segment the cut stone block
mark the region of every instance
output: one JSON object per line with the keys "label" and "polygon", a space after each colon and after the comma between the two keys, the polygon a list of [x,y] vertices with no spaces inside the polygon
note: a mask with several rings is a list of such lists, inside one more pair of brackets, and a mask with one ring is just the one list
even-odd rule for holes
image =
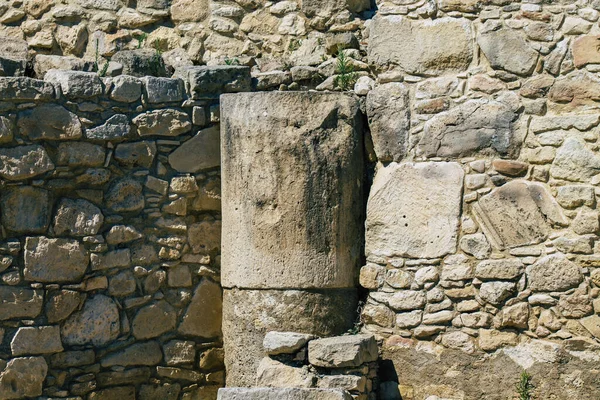
{"label": "cut stone block", "polygon": [[219,390],[217,400],[352,400],[352,396],[344,390],[338,389],[317,389],[295,388],[223,388]]}
{"label": "cut stone block", "polygon": [[357,367],[369,362],[376,361],[378,357],[378,345],[373,335],[349,335],[313,340],[309,342],[308,351],[308,359],[310,364],[320,367],[333,368],[338,368]]}
{"label": "cut stone block", "polygon": [[314,336],[300,333],[290,332],[268,332],[265,337],[263,342],[263,346],[267,354],[271,355],[284,354],[294,354],[307,344]]}
{"label": "cut stone block", "polygon": [[428,162],[424,163],[389,164],[378,171],[371,189],[367,208],[366,256],[401,256],[419,258],[437,258],[456,251],[457,235],[461,204],[464,172],[458,163],[450,162]]}
{"label": "cut stone block", "polygon": [[191,139],[185,142],[168,156],[169,163],[176,171],[184,173],[197,173],[204,169],[208,169],[218,167],[221,161],[220,152],[220,133],[219,126],[217,125],[201,131]]}

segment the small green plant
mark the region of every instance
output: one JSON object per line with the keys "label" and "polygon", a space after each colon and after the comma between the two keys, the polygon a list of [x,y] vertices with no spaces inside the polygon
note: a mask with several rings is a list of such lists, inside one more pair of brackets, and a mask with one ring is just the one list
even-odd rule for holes
{"label": "small green plant", "polygon": [[348,58],[341,48],[338,48],[336,70],[337,75],[334,80],[334,83],[336,87],[343,91],[347,91],[352,89],[358,78],[357,74],[354,71],[353,66],[349,62]]}
{"label": "small green plant", "polygon": [[519,382],[517,383],[516,388],[517,392],[519,396],[519,400],[532,400],[532,396],[531,392],[534,387],[531,382],[531,375],[524,371],[523,371],[520,376]]}
{"label": "small green plant", "polygon": [[101,77],[105,77],[107,73],[109,65],[110,59],[110,58],[103,64],[102,68],[100,68],[99,61],[100,61],[99,48],[99,39],[96,39],[95,57],[95,61],[93,67],[94,72],[98,72],[96,73]]}
{"label": "small green plant", "polygon": [[139,36],[135,37],[138,41],[137,49],[141,49],[148,36],[147,33],[141,33]]}
{"label": "small green plant", "polygon": [[294,38],[291,38],[288,45],[288,51],[292,52],[297,50],[301,47],[302,43],[302,40]]}
{"label": "small green plant", "polygon": [[362,316],[365,304],[365,302],[361,300],[358,304],[357,309],[357,317],[354,324],[352,328],[349,329],[346,333],[346,334],[350,335],[354,335],[359,334],[361,329],[364,325],[364,321]]}
{"label": "small green plant", "polygon": [[240,63],[239,59],[235,58],[225,58],[224,61],[226,65],[232,66],[236,65],[240,65]]}
{"label": "small green plant", "polygon": [[162,56],[162,51],[160,47],[160,44],[158,40],[155,40],[152,45],[155,50],[155,53],[152,58],[150,62],[151,71],[154,76],[164,76],[166,68]]}

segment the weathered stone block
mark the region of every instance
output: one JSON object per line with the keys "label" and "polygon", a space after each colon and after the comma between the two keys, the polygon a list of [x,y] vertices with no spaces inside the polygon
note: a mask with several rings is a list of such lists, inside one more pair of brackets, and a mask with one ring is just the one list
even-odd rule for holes
{"label": "weathered stone block", "polygon": [[313,387],[316,380],[316,375],[310,371],[306,366],[302,367],[291,366],[265,356],[261,361],[257,370],[257,375],[256,386],[261,387],[296,388],[308,388]]}
{"label": "weathered stone block", "polygon": [[85,273],[89,263],[89,256],[83,245],[78,240],[64,239],[57,239],[40,236],[41,237],[28,237],[25,243],[24,266],[23,274],[26,281],[52,283],[79,282]]}
{"label": "weathered stone block", "polygon": [[63,290],[56,292],[54,292],[46,298],[45,309],[46,314],[49,323],[53,323],[61,321],[68,317],[77,309],[78,309],[84,297],[82,293],[70,290]]}
{"label": "weathered stone block", "polygon": [[159,109],[157,110],[147,111],[146,113],[140,114],[133,119],[133,124],[137,126],[138,132],[140,136],[177,136],[190,131],[192,127],[189,115],[182,111],[174,109]]}
{"label": "weathered stone block", "polygon": [[339,389],[319,389],[297,388],[223,388],[219,390],[217,399],[220,400],[307,400],[351,400],[352,396],[346,391]]}
{"label": "weathered stone block", "polygon": [[367,207],[366,238],[366,256],[405,256],[419,258],[434,258],[443,256],[456,251],[459,216],[461,204],[464,172],[459,164],[442,162],[391,164],[379,170],[372,186]]}
{"label": "weathered stone block", "polygon": [[110,91],[110,98],[116,101],[130,103],[137,101],[140,99],[142,92],[142,84],[140,80],[134,77],[126,75],[121,75],[111,79],[112,87]]}
{"label": "weathered stone block", "polygon": [[216,98],[222,93],[245,92],[250,91],[252,87],[249,67],[241,66],[185,66],[187,67],[178,68],[173,76],[175,78],[180,78],[185,82],[189,97],[195,100],[205,98]]}
{"label": "weathered stone block", "polygon": [[289,354],[294,354],[305,346],[309,340],[313,339],[313,335],[291,332],[278,332],[275,331],[266,333],[263,343],[263,347],[268,355]]}
{"label": "weathered stone block", "polygon": [[42,326],[38,327],[22,327],[18,329],[10,344],[11,350],[13,356],[49,354],[61,352],[64,350],[61,343],[60,330],[59,326]]}
{"label": "weathered stone block", "polygon": [[184,84],[181,79],[163,78],[146,76],[141,79],[143,85],[145,97],[149,103],[156,103],[179,102],[183,100],[185,91]]}
{"label": "weathered stone block", "polygon": [[[362,143],[358,102],[352,97],[337,94],[297,92],[265,92],[252,94],[224,95],[221,99],[223,120],[222,143],[223,208],[222,283],[226,287],[265,288],[342,288],[355,286],[358,270],[359,240],[362,230],[360,222],[362,189]],[[245,115],[257,115],[250,120]]]}
{"label": "weathered stone block", "polygon": [[28,234],[45,233],[50,221],[50,210],[51,206],[50,201],[49,192],[44,189],[27,186],[16,186],[7,188],[3,190],[0,196],[0,201],[2,220],[2,224],[5,228],[18,234]]}
{"label": "weathered stone block", "polygon": [[49,82],[57,86],[61,89],[63,95],[70,98],[80,98],[84,99],[98,96],[103,93],[103,85],[97,73],[93,72],[50,70],[45,74],[45,81]]}
{"label": "weathered stone block", "polygon": [[482,197],[473,207],[476,216],[487,237],[496,248],[511,248],[539,243],[546,239],[550,232],[550,223],[565,226],[568,222],[561,209],[549,192],[545,185],[521,180],[515,180],[499,188],[495,189],[489,194]]}
{"label": "weathered stone block", "polygon": [[68,345],[82,345],[91,344],[95,346],[102,346],[117,338],[120,331],[120,324],[119,311],[113,300],[106,296],[99,294],[87,299],[82,309],[73,314],[66,320],[61,329],[61,333],[63,342]]}
{"label": "weathered stone block", "polygon": [[123,386],[119,387],[114,387],[103,389],[98,391],[92,392],[88,395],[88,400],[136,400],[136,393],[135,386]]}
{"label": "weathered stone block", "polygon": [[38,145],[27,145],[10,148],[0,148],[0,177],[12,181],[28,179],[45,173],[54,169],[54,165],[44,148]]}
{"label": "weathered stone block", "polygon": [[8,400],[11,399],[21,399],[27,397],[37,397],[42,395],[42,390],[48,369],[47,364],[43,357],[27,357],[25,358],[18,358],[10,359],[0,374],[0,398]]}
{"label": "weathered stone block", "polygon": [[221,161],[220,146],[220,133],[219,126],[217,125],[201,131],[191,139],[185,142],[169,155],[169,163],[176,171],[184,173],[196,173],[206,169],[214,168],[219,166]]}
{"label": "weathered stone block", "polygon": [[454,72],[466,70],[473,59],[473,35],[471,22],[463,18],[440,18],[433,20],[427,20],[415,21],[398,15],[386,16],[378,15],[373,19],[369,38],[368,56],[370,64],[380,68],[389,64],[398,65],[400,69],[407,73],[428,76],[441,74],[447,72]]}
{"label": "weathered stone block", "polygon": [[369,126],[373,142],[375,152],[379,161],[394,161],[399,162],[404,156],[407,150],[410,122],[409,90],[403,83],[388,83],[379,86],[372,90],[367,94],[366,108],[369,121]]}
{"label": "weathered stone block", "polygon": [[50,83],[30,78],[22,77],[0,77],[0,99],[7,100],[51,100],[54,96],[54,88]]}
{"label": "weathered stone block", "polygon": [[124,178],[113,182],[106,195],[106,203],[109,208],[116,212],[132,212],[132,213],[141,211],[144,207],[145,203],[142,186],[140,183],[135,180],[128,178]]}
{"label": "weathered stone block", "polygon": [[139,141],[141,142],[123,143],[118,145],[115,150],[114,156],[117,161],[121,164],[129,167],[133,167],[137,166],[145,168],[151,168],[157,153],[156,143],[153,141]]}
{"label": "weathered stone block", "polygon": [[72,167],[101,167],[104,163],[106,154],[104,147],[90,143],[80,142],[74,142],[70,143],[60,143],[58,149],[57,165],[66,165]]}
{"label": "weathered stone block", "polygon": [[211,338],[219,337],[221,333],[222,301],[222,292],[219,285],[207,279],[203,279],[196,289],[189,305],[178,328],[179,333],[188,336]]}
{"label": "weathered stone block", "polygon": [[556,254],[547,256],[542,258],[534,264],[527,267],[526,271],[528,280],[528,286],[531,290],[538,291],[564,291],[577,286],[583,281],[583,276],[578,265],[570,261],[563,254]]}
{"label": "weathered stone block", "polygon": [[128,117],[123,114],[117,114],[112,116],[103,124],[93,128],[87,129],[85,133],[86,138],[96,141],[108,141],[115,142],[122,141],[129,137],[131,132],[131,126]]}
{"label": "weathered stone block", "polygon": [[318,367],[335,368],[357,367],[369,362],[376,361],[378,357],[378,346],[374,336],[370,335],[349,335],[313,340],[309,342],[308,351],[308,355],[309,363]]}
{"label": "weathered stone block", "polygon": [[135,77],[154,76],[165,76],[166,72],[164,68],[159,62],[163,60],[157,60],[155,49],[143,48],[141,49],[117,51],[110,60],[119,63],[124,67],[122,73],[125,75],[130,75]]}
{"label": "weathered stone block", "polygon": [[174,366],[182,364],[191,364],[194,362],[196,354],[195,346],[195,342],[191,341],[173,340],[168,342],[163,345],[163,349],[165,361],[169,366]]}
{"label": "weathered stone block", "polygon": [[73,236],[80,237],[97,234],[101,227],[104,221],[104,216],[99,208],[93,204],[85,200],[79,199],[75,200],[64,198],[59,203],[54,219],[54,233],[59,236]]}
{"label": "weathered stone block", "polygon": [[139,310],[133,319],[132,324],[132,332],[135,338],[139,340],[153,338],[175,329],[177,318],[176,310],[167,302],[163,300],[146,306]]}
{"label": "weathered stone block", "polygon": [[483,53],[490,63],[493,68],[503,69],[509,72],[520,75],[528,75],[532,73],[538,58],[538,54],[526,41],[524,36],[519,31],[508,28],[501,28],[496,30],[490,30],[483,32],[478,35],[477,41]]}
{"label": "weathered stone block", "polygon": [[0,286],[0,320],[21,319],[25,318],[32,319],[36,317],[41,313],[43,305],[43,291],[16,287]]}
{"label": "weathered stone block", "polygon": [[79,139],[82,135],[82,131],[81,124],[78,117],[60,105],[48,104],[44,104],[22,112],[19,114],[18,127],[21,134],[33,140],[64,140]]}
{"label": "weathered stone block", "polygon": [[558,150],[551,167],[550,172],[553,177],[578,182],[584,182],[600,172],[600,157],[589,149],[582,140],[569,136]]}
{"label": "weathered stone block", "polygon": [[124,367],[133,366],[151,366],[159,364],[162,360],[162,353],[160,345],[155,341],[150,341],[146,342],[133,344],[120,351],[110,354],[103,358],[100,363],[104,367],[120,366]]}
{"label": "weathered stone block", "polygon": [[322,291],[282,290],[243,290],[234,289],[223,291],[223,331],[225,351],[225,361],[227,372],[227,385],[232,386],[250,386],[255,384],[258,363],[264,354],[263,343],[266,332],[277,330],[306,333],[318,336],[328,336],[341,334],[352,326],[357,299],[355,289]]}

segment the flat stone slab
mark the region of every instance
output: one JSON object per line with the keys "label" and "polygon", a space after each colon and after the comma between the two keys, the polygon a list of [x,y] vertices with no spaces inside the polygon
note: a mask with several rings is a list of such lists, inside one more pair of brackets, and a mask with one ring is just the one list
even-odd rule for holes
{"label": "flat stone slab", "polygon": [[289,388],[223,388],[219,390],[217,400],[351,400],[352,396],[344,390],[338,389],[311,389]]}
{"label": "flat stone slab", "polygon": [[309,362],[313,365],[321,367],[332,368],[358,367],[365,363],[376,361],[378,357],[378,345],[373,335],[348,335],[314,340],[309,342],[308,351]]}

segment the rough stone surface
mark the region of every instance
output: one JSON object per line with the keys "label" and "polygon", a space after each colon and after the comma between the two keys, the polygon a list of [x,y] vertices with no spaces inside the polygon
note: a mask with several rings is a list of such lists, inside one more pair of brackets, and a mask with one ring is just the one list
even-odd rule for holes
{"label": "rough stone surface", "polygon": [[99,208],[85,200],[80,200],[62,199],[59,204],[54,219],[54,231],[57,236],[84,236],[97,234],[104,221],[104,216]]}
{"label": "rough stone surface", "polygon": [[351,395],[345,391],[338,389],[292,388],[224,388],[219,390],[217,399],[220,400],[307,400],[348,400],[353,399]]}
{"label": "rough stone surface", "polygon": [[[223,127],[222,148],[223,200],[223,240],[222,281],[224,287],[265,288],[338,288],[353,287],[358,265],[360,225],[356,216],[360,214],[362,186],[362,141],[358,129],[358,105],[355,99],[344,95],[296,93],[259,93],[255,94],[223,95],[222,99]],[[274,167],[266,178],[256,172],[255,165],[269,165]],[[247,114],[258,115],[255,119],[244,118]],[[274,130],[279,132],[275,141],[272,134]],[[285,169],[279,170],[277,165],[286,165]],[[339,204],[335,209],[329,204]]]}
{"label": "rough stone surface", "polygon": [[143,137],[146,136],[177,136],[190,131],[192,126],[189,116],[185,113],[179,110],[173,109],[163,109],[159,110],[149,111],[134,118],[132,122],[136,125],[139,135]]}
{"label": "rough stone surface", "polygon": [[0,397],[4,399],[21,399],[27,397],[37,397],[42,395],[43,382],[48,371],[48,366],[43,357],[27,357],[25,358],[18,358],[10,359],[0,374]]}
{"label": "rough stone surface", "polygon": [[458,219],[464,172],[457,163],[417,163],[397,164],[393,163],[379,170],[372,186],[367,207],[366,238],[366,248],[367,256],[406,256],[418,258],[433,258],[443,256],[456,250]]}
{"label": "rough stone surface", "polygon": [[0,206],[2,218],[2,223],[5,228],[16,233],[33,234],[37,234],[45,232],[50,222],[50,203],[49,192],[44,189],[27,186],[18,186],[5,189],[0,196]]}
{"label": "rough stone surface", "polygon": [[220,133],[218,125],[201,131],[191,139],[185,142],[169,155],[169,162],[172,167],[179,172],[184,173],[196,173],[206,169],[214,168],[219,166],[221,157],[220,150]]}
{"label": "rough stone surface", "polygon": [[377,16],[372,23],[368,50],[369,62],[377,67],[381,67],[388,64],[394,64],[407,73],[422,75],[436,75],[440,73],[466,70],[473,58],[472,35],[471,23],[465,19],[441,18],[431,21],[413,21],[403,16]]}
{"label": "rough stone surface", "polygon": [[43,326],[39,327],[23,327],[18,329],[10,344],[11,350],[13,356],[49,354],[50,354],[64,351],[64,349],[61,343],[60,330],[59,326]]}
{"label": "rough stone surface", "polygon": [[563,291],[577,286],[584,279],[578,265],[566,259],[563,255],[558,254],[544,257],[534,264],[527,267],[527,275],[529,283],[529,287],[534,290],[551,292],[552,291]]}
{"label": "rough stone surface", "polygon": [[277,332],[273,331],[266,334],[263,343],[263,347],[268,355],[287,354],[294,354],[305,346],[313,337],[312,335],[290,332]]}
{"label": "rough stone surface", "polygon": [[167,302],[163,300],[153,304],[144,307],[137,313],[132,322],[132,334],[138,339],[145,339],[154,338],[174,329],[176,324],[176,318],[175,309]]}
{"label": "rough stone surface", "polygon": [[25,244],[24,267],[23,274],[25,279],[29,281],[49,283],[52,282],[60,283],[71,282],[77,282],[82,278],[89,264],[89,257],[88,253],[78,240],[64,239],[54,239],[41,236],[42,237],[28,237]]}
{"label": "rough stone surface", "polygon": [[54,169],[54,165],[44,148],[38,145],[28,145],[9,148],[0,148],[0,177],[12,181],[25,180],[45,173]]}
{"label": "rough stone surface", "polygon": [[479,35],[477,41],[483,53],[493,68],[503,69],[509,72],[520,75],[527,75],[532,72],[536,64],[538,56],[537,52],[531,48],[522,35],[517,31],[510,28],[500,28],[500,29],[484,32]]}
{"label": "rough stone surface", "polygon": [[187,336],[191,336],[207,338],[211,338],[219,336],[221,332],[222,298],[221,288],[214,282],[204,279],[197,287],[195,291],[190,304],[187,309],[179,326],[178,331]]}
{"label": "rough stone surface", "polygon": [[308,351],[309,362],[313,365],[323,367],[335,368],[350,367],[357,367],[365,363],[377,360],[378,356],[378,345],[373,335],[355,335],[353,336],[341,336],[337,337],[313,340],[309,342]]}
{"label": "rough stone surface", "polygon": [[61,334],[63,343],[70,345],[79,345],[92,344],[96,346],[101,346],[110,342],[118,337],[120,325],[119,311],[113,300],[106,296],[99,294],[87,299],[82,309],[71,315],[65,322],[61,328]]}
{"label": "rough stone surface", "polygon": [[43,105],[23,112],[19,115],[18,126],[21,133],[26,136],[35,141],[44,140],[60,140],[77,139],[82,136],[82,129],[81,124],[77,116],[61,106],[57,105]]}

